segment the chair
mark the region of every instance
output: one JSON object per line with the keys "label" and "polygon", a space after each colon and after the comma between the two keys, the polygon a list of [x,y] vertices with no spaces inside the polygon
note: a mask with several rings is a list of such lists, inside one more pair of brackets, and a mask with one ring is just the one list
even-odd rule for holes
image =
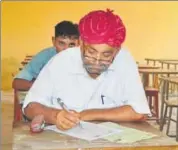
{"label": "chair", "polygon": [[18,122],[23,120],[24,119],[23,116],[22,111],[22,107],[23,101],[27,93],[26,91],[22,91],[14,90],[14,115],[13,126]]}
{"label": "chair", "polygon": [[21,120],[21,113],[22,115],[20,104],[19,104],[17,92],[19,91],[15,90],[14,91],[14,116],[13,125],[17,124],[15,123]]}
{"label": "chair", "polygon": [[[178,141],[178,96],[170,97],[169,90],[170,92],[169,87],[169,81],[168,81],[164,79],[160,79],[162,80],[161,97],[162,104],[161,107],[161,116],[160,131],[162,131],[164,127],[166,120],[168,120],[167,130],[166,131],[166,135],[170,136],[171,137],[176,137],[176,141]],[[176,135],[170,135],[169,133],[171,120],[172,121],[176,123]],[[177,110],[177,114],[175,115],[177,115],[176,119],[173,119],[172,116],[172,112],[173,108],[176,108]],[[168,108],[169,110],[169,115],[168,112]]]}

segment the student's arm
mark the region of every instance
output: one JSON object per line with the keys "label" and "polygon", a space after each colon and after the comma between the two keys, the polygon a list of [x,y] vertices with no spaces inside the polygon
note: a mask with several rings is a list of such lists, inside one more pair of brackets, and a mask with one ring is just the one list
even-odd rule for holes
{"label": "student's arm", "polygon": [[34,81],[37,77],[39,73],[46,63],[47,63],[45,58],[46,56],[46,52],[48,51],[42,51],[40,52],[32,58],[32,60],[17,74],[14,79],[12,85],[13,88],[17,90],[28,91],[31,87]]}
{"label": "student's arm", "polygon": [[13,80],[12,86],[14,89],[24,91],[28,91],[31,87],[34,81],[32,81],[34,80],[30,81],[24,79],[16,78]]}

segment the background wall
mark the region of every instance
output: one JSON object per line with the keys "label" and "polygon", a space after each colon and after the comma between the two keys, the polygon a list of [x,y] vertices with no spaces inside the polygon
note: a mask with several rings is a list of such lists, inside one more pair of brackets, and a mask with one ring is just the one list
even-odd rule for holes
{"label": "background wall", "polygon": [[12,73],[16,73],[21,60],[23,60],[26,54],[34,54],[38,52],[43,48],[51,46],[51,38],[53,34],[55,24],[63,20],[71,20],[77,23],[83,15],[92,10],[109,8],[115,10],[115,13],[120,15],[127,28],[127,37],[124,44],[131,52],[137,61],[143,61],[145,57],[160,58],[178,58],[178,2],[143,2],[139,1],[135,2],[111,2],[107,1],[99,2],[68,2],[57,1],[55,2],[44,2],[2,2],[2,28],[1,51],[2,67],[2,77],[3,81],[2,88],[6,86],[5,90],[10,88],[12,79]]}

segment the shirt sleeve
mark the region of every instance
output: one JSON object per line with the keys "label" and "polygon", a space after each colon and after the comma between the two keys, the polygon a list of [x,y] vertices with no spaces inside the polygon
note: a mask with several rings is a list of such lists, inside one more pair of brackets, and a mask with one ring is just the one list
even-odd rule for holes
{"label": "shirt sleeve", "polygon": [[139,75],[138,68],[134,60],[133,60],[129,66],[129,68],[127,70],[125,82],[124,87],[124,104],[129,105],[138,113],[143,114],[151,114],[150,111],[147,100],[141,79]]}
{"label": "shirt sleeve", "polygon": [[39,74],[44,65],[47,63],[45,59],[46,58],[45,53],[46,55],[45,51],[42,51],[40,52],[32,58],[32,59],[18,74],[14,77],[17,78],[24,79],[30,81],[34,78],[38,78],[37,77]]}
{"label": "shirt sleeve", "polygon": [[22,110],[24,114],[24,108],[26,108],[28,104],[32,102],[36,102],[46,106],[50,106],[51,104],[51,99],[53,88],[53,83],[50,71],[48,68],[50,66],[46,65],[41,71],[39,75],[33,84],[27,95],[26,95],[22,109]]}
{"label": "shirt sleeve", "polygon": [[[33,79],[33,75],[30,70],[29,67],[26,66],[13,78],[17,79],[15,78],[24,79],[30,81]],[[27,65],[28,65],[28,64],[27,63]]]}

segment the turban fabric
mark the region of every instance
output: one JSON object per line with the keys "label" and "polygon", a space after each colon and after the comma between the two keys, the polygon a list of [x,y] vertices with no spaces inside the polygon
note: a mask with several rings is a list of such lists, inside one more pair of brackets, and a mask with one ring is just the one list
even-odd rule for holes
{"label": "turban fabric", "polygon": [[124,25],[121,19],[118,15],[114,15],[111,10],[107,9],[106,11],[101,10],[93,11],[89,13],[82,18],[79,23],[79,30],[81,38],[84,42],[86,42],[90,44],[107,44],[111,46],[112,47],[120,47],[123,42],[124,42],[126,34],[126,30]]}

